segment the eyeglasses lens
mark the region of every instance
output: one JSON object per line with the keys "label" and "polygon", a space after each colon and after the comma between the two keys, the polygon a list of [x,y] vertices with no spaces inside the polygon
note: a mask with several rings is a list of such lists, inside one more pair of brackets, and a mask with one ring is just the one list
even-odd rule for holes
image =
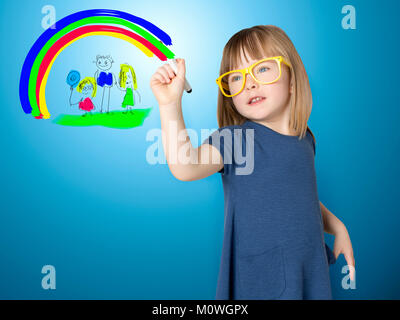
{"label": "eyeglasses lens", "polygon": [[[259,82],[264,83],[269,83],[275,81],[279,76],[279,62],[275,60],[268,60],[257,63],[252,69],[252,73]],[[234,72],[226,75],[221,79],[221,82],[224,93],[228,95],[233,95],[238,93],[242,87],[244,79],[242,73],[238,72]]]}

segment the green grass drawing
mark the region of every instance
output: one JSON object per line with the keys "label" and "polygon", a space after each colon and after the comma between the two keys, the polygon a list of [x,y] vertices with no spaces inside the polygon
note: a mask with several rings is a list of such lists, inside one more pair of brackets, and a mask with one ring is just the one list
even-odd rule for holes
{"label": "green grass drawing", "polygon": [[71,126],[77,126],[81,127],[86,126],[102,126],[110,128],[123,129],[127,129],[132,128],[143,125],[144,120],[149,114],[152,108],[148,108],[146,109],[136,109],[128,111],[111,111],[108,113],[102,113],[98,112],[85,115],[75,115],[61,114],[52,122],[60,125]]}

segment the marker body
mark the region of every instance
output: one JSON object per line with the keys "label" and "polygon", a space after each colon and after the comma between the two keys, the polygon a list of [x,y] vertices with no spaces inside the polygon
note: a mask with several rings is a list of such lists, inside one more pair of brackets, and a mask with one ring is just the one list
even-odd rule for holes
{"label": "marker body", "polygon": [[[192,91],[192,89],[189,83],[186,78],[185,76],[185,80],[184,89],[187,93],[191,93]],[[169,60],[172,62],[170,65],[174,71],[176,75],[177,73],[177,64],[176,59]]]}

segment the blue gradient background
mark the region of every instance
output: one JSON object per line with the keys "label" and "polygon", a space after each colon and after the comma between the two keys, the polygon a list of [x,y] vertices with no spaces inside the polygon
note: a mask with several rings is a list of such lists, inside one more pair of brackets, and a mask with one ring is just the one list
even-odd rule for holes
{"label": "blue gradient background", "polygon": [[[199,181],[181,182],[172,177],[167,165],[151,165],[146,162],[146,150],[153,143],[146,140],[147,130],[160,127],[158,107],[148,84],[151,76],[162,62],[146,57],[135,48],[121,40],[105,37],[90,37],[77,42],[65,50],[56,61],[50,74],[47,90],[47,101],[53,120],[58,114],[67,112],[69,89],[64,80],[70,69],[78,69],[84,75],[92,75],[95,70],[93,59],[97,53],[111,54],[117,63],[130,62],[136,70],[143,104],[154,107],[143,126],[128,130],[119,130],[100,127],[75,128],[56,125],[49,120],[36,120],[22,112],[18,95],[19,74],[27,52],[42,32],[42,5],[55,5],[57,20],[76,11],[94,8],[109,8],[127,11],[157,25],[171,36],[175,54],[186,59],[188,77],[194,92],[183,96],[183,110],[186,126],[195,129],[200,135],[192,144],[201,143],[200,128],[217,129],[216,109],[217,89],[215,84],[223,47],[230,37],[241,29],[260,24],[274,24],[286,31],[302,58],[310,79],[314,102],[309,124],[317,139],[316,165],[320,200],[345,223],[350,233],[355,255],[357,275],[356,290],[341,289],[342,268],[346,263],[342,255],[330,269],[334,299],[400,299],[400,254],[398,247],[400,217],[398,208],[400,171],[399,164],[400,133],[398,127],[400,112],[398,100],[399,70],[397,59],[400,55],[398,39],[400,1],[378,1],[303,1],[287,0],[253,1],[246,4],[242,1],[161,2],[150,1],[98,1],[84,4],[80,1],[8,1],[1,2],[1,49],[2,75],[1,141],[0,278],[0,299],[214,299],[223,237],[224,208],[222,182],[219,173]],[[343,30],[341,8],[348,3],[356,7],[357,30]],[[56,267],[56,290],[43,290],[41,269],[46,263]],[[326,235],[327,243],[333,247],[333,236]],[[117,94],[114,101],[123,98]]]}

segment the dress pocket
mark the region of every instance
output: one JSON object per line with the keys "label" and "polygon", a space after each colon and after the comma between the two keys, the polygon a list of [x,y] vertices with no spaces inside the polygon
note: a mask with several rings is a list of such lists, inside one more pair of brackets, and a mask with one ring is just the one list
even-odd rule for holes
{"label": "dress pocket", "polygon": [[253,255],[239,256],[239,265],[238,265],[240,289],[240,295],[242,299],[256,300],[260,299],[264,300],[271,299],[276,299],[280,297],[285,289],[286,285],[284,261],[283,256],[282,247],[276,246],[258,254]]}

